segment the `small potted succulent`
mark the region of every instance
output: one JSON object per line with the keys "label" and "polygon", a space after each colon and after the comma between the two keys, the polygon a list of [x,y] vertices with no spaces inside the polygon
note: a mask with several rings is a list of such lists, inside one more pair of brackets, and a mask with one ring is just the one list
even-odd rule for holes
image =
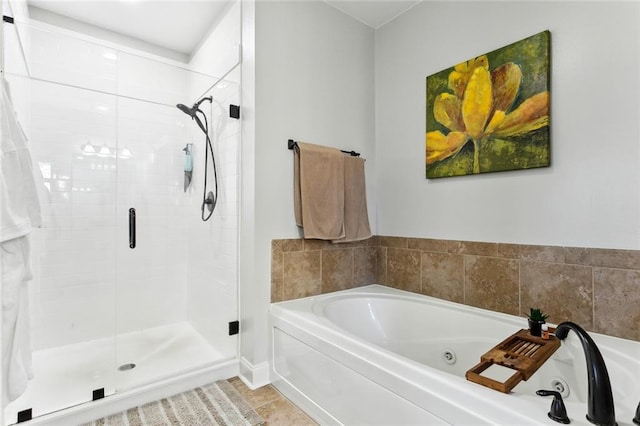
{"label": "small potted succulent", "polygon": [[541,336],[541,332],[542,324],[545,324],[548,317],[543,311],[537,308],[530,308],[530,313],[527,315],[528,319],[528,323],[531,335],[539,337]]}

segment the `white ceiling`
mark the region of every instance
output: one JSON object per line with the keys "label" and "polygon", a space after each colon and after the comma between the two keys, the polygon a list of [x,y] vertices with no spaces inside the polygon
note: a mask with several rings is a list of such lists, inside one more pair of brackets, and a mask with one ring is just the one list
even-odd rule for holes
{"label": "white ceiling", "polygon": [[346,14],[375,29],[380,27],[422,1],[423,0],[323,0],[328,4],[332,6]]}
{"label": "white ceiling", "polygon": [[[33,17],[58,25],[63,25],[82,32],[82,25],[86,24],[172,51],[187,58],[235,0],[26,0]],[[422,0],[323,0],[328,4],[373,28],[378,28],[421,1]]]}

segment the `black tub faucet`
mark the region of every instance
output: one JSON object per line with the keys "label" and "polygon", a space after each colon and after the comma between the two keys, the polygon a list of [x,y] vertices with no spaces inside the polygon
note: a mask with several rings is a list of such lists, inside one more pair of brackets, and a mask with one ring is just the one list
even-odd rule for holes
{"label": "black tub faucet", "polygon": [[603,358],[595,343],[584,329],[578,325],[572,322],[563,322],[556,327],[555,335],[558,339],[563,340],[567,337],[569,330],[573,330],[579,338],[585,354],[587,367],[588,389],[588,412],[586,417],[588,421],[597,425],[608,426],[616,426],[615,413],[612,393],[610,381],[606,366]]}

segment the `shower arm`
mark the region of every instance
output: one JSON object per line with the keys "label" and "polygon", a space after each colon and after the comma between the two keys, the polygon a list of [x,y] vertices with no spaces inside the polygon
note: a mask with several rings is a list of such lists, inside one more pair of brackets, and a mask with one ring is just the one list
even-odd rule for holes
{"label": "shower arm", "polygon": [[204,97],[195,103],[194,106],[195,109],[199,110],[199,107],[201,103],[205,101],[209,101],[211,104],[213,101],[213,100],[212,96],[207,96],[209,97]]}

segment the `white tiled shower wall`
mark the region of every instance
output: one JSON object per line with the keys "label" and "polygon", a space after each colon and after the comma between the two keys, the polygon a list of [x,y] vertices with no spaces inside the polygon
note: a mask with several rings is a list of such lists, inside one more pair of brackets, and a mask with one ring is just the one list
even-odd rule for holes
{"label": "white tiled shower wall", "polygon": [[[220,202],[212,220],[204,224],[200,219],[204,138],[196,124],[174,106],[178,103],[190,104],[215,82],[215,78],[58,33],[28,28],[27,48],[33,81],[23,76],[18,49],[6,49],[13,54],[5,61],[18,112],[29,137],[34,161],[43,175],[42,196],[45,226],[34,233],[33,263],[36,277],[30,285],[34,350],[112,336],[119,333],[188,320],[215,345],[222,339],[225,353],[235,354],[235,339],[225,339],[227,322],[237,319],[237,254],[238,206],[237,196],[239,137],[239,122],[228,117],[228,102],[238,103],[239,85],[230,81],[216,87],[212,93],[221,106],[214,105],[209,116],[218,163]],[[191,190],[183,193],[184,144],[194,142],[194,179]],[[128,208],[136,207],[138,228],[136,250],[128,248]],[[119,151],[112,156],[82,155],[81,147],[87,143]],[[131,158],[118,157],[126,147],[131,153]]]}

